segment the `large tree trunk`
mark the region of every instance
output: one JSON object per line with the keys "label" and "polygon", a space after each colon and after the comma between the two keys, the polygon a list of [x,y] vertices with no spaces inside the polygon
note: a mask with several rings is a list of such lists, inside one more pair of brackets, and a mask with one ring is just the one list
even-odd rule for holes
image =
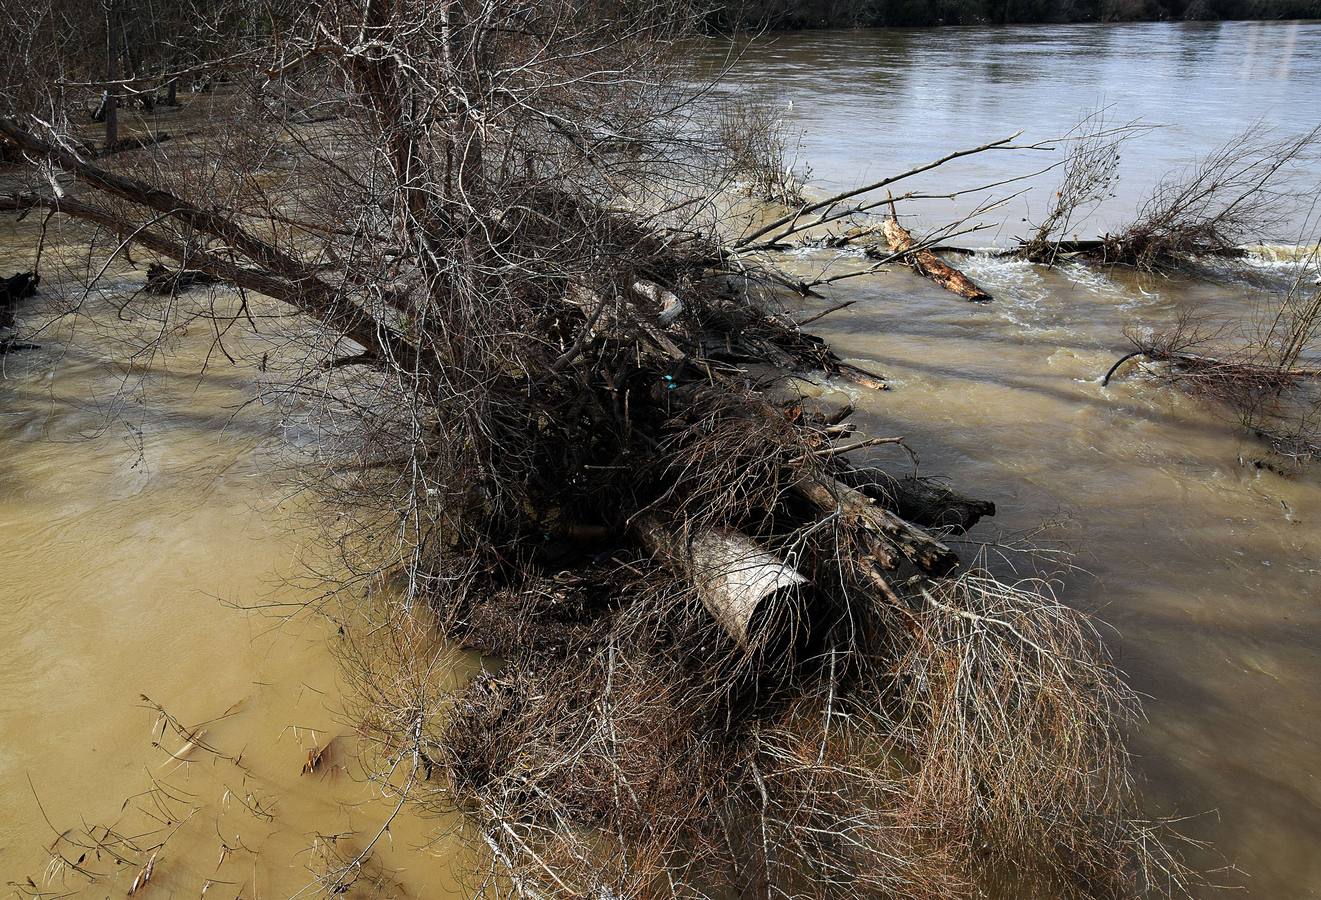
{"label": "large tree trunk", "polygon": [[757,642],[762,625],[778,611],[772,608],[778,601],[791,606],[795,594],[807,583],[807,579],[792,566],[761,547],[747,535],[731,530],[702,530],[687,539],[670,531],[655,517],[643,517],[634,528],[644,545],[667,565],[679,571],[692,581],[703,605],[717,623],[741,646],[746,648]]}

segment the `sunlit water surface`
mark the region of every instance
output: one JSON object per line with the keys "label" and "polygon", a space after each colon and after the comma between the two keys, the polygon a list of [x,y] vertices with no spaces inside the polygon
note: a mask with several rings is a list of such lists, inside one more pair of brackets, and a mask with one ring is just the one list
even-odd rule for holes
{"label": "sunlit water surface", "polygon": [[[1083,571],[1066,577],[1062,597],[1102,616],[1119,664],[1144,695],[1149,719],[1133,739],[1154,812],[1195,816],[1182,827],[1242,870],[1212,876],[1271,899],[1321,896],[1321,481],[1315,471],[1287,477],[1253,465],[1266,451],[1218,412],[1135,373],[1102,388],[1099,377],[1126,349],[1125,326],[1161,328],[1189,309],[1223,322],[1243,323],[1291,277],[1289,266],[1261,261],[1220,269],[1209,278],[1151,277],[1072,266],[1053,270],[981,256],[951,257],[997,298],[990,305],[971,305],[904,270],[837,283],[827,299],[859,301],[811,326],[838,349],[886,375],[894,390],[859,397],[870,434],[903,435],[920,451],[923,470],[997,503],[1000,514],[970,537],[1008,542],[1053,522],[1035,541],[1071,550]],[[869,181],[1021,130],[1030,141],[1065,133],[1084,111],[1108,105],[1110,121],[1167,125],[1132,141],[1125,152],[1118,191],[1079,235],[1087,238],[1124,219],[1162,174],[1182,167],[1257,120],[1295,133],[1321,123],[1321,23],[1229,23],[983,28],[802,33],[759,38],[734,66],[734,82],[778,102],[802,139],[800,158],[812,167],[816,195]],[[1043,163],[1034,153],[975,156],[908,186],[933,194],[1013,177]],[[959,242],[1005,245],[1040,211],[1057,174],[1049,174],[1004,212],[983,218],[999,227]],[[905,211],[915,229],[934,228],[970,211],[970,200],[911,203]],[[842,272],[862,262],[811,252],[796,261],[801,273]],[[1316,239],[1303,231],[1305,211],[1276,240]],[[1193,854],[1201,866],[1217,866],[1217,856]]]}
{"label": "sunlit water surface", "polygon": [[[710,59],[733,62],[734,83],[777,105],[784,113],[789,137],[798,144],[798,164],[810,167],[813,188],[820,193],[868,183],[961,150],[1020,134],[1016,144],[1033,144],[1068,135],[1083,116],[1100,110],[1108,127],[1134,123],[1153,127],[1123,145],[1115,195],[1078,229],[1083,238],[1125,222],[1156,182],[1257,124],[1282,136],[1321,126],[1321,22],[1226,22],[825,31],[770,35],[735,50],[710,47]],[[971,213],[990,196],[1002,198],[1025,187],[1034,189],[975,221],[993,226],[977,242],[1007,242],[1042,217],[1058,171],[993,192],[909,204],[933,228]],[[945,169],[894,185],[894,193],[944,194],[1031,173],[1058,160],[1059,153],[999,151],[961,159]],[[1260,238],[1298,242],[1301,225],[1296,215],[1279,233]]]}

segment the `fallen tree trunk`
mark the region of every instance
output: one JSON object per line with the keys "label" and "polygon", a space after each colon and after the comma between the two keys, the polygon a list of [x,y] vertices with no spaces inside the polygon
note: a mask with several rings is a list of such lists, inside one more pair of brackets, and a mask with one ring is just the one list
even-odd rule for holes
{"label": "fallen tree trunk", "polygon": [[872,538],[872,560],[883,569],[895,571],[905,559],[921,571],[932,576],[944,576],[959,566],[960,560],[950,548],[930,534],[887,509],[862,492],[838,480],[827,476],[798,482],[794,487],[794,491],[826,514],[839,512],[847,522]]}
{"label": "fallen tree trunk", "polygon": [[931,249],[911,250],[915,243],[913,236],[899,222],[892,210],[891,216],[884,220],[882,228],[890,249],[893,253],[902,254],[903,261],[917,272],[948,290],[974,302],[988,302],[993,298],[963,273],[939,259]]}
{"label": "fallen tree trunk", "polygon": [[[1140,265],[1144,252],[1122,237],[1108,236],[1099,239],[1065,240],[1042,242],[1030,241],[996,255],[1001,258],[1016,258],[1051,266],[1059,259],[1074,260],[1103,265]],[[1240,259],[1250,256],[1250,251],[1242,247],[1205,245],[1188,247],[1182,252],[1189,257],[1211,257],[1227,259]],[[1146,261],[1146,266],[1158,260],[1167,265],[1175,265],[1177,258],[1169,254],[1158,255]]]}
{"label": "fallen tree trunk", "polygon": [[408,368],[433,368],[411,343],[337,288],[319,277],[313,268],[252,233],[230,217],[201,207],[159,187],[97,167],[74,154],[41,139],[11,119],[0,117],[0,134],[22,150],[60,166],[93,189],[168,216],[202,234],[213,236],[250,260],[256,268],[244,267],[220,256],[184,246],[146,227],[136,227],[101,209],[63,197],[21,196],[6,204],[10,208],[43,207],[110,227],[133,240],[181,263],[189,260],[195,268],[291,304],[295,308],[384,358],[392,358]]}
{"label": "fallen tree trunk", "polygon": [[147,149],[171,139],[171,135],[167,132],[158,132],[141,137],[134,137],[119,139],[115,143],[106,145],[95,152],[96,157],[105,157],[124,152]]}
{"label": "fallen tree trunk", "polygon": [[983,517],[995,515],[996,509],[994,502],[972,498],[959,493],[932,479],[914,476],[896,477],[877,470],[855,470],[841,475],[841,480],[860,490],[890,511],[916,525],[946,530],[953,534],[965,534]]}
{"label": "fallen tree trunk", "polygon": [[1301,367],[1282,367],[1224,360],[1200,354],[1165,352],[1155,349],[1138,349],[1121,356],[1110,368],[1102,378],[1101,386],[1107,386],[1126,362],[1139,357],[1167,364],[1190,378],[1215,379],[1224,382],[1248,383],[1261,387],[1285,387],[1300,379],[1321,378],[1321,369]]}

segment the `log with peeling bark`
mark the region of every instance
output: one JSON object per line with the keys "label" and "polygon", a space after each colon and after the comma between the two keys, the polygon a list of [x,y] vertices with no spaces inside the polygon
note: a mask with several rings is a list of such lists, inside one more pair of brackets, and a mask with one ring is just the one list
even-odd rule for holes
{"label": "log with peeling bark", "polygon": [[828,476],[800,481],[794,488],[797,493],[824,513],[840,513],[846,522],[872,538],[871,558],[880,568],[893,571],[905,560],[927,574],[941,577],[961,565],[959,558],[951,549],[928,532],[892,512],[862,492]]}
{"label": "log with peeling bark", "polygon": [[941,260],[932,250],[923,248],[912,251],[915,243],[912,234],[899,223],[897,217],[893,214],[883,222],[882,228],[891,252],[901,254],[904,262],[916,271],[948,290],[974,302],[988,302],[993,298],[962,272]]}
{"label": "log with peeling bark", "polygon": [[776,612],[773,605],[790,605],[809,580],[790,565],[765,549],[748,536],[738,531],[704,529],[686,539],[670,531],[655,517],[641,518],[634,528],[642,542],[667,565],[678,570],[693,582],[699,599],[715,621],[741,646],[746,648],[756,640],[759,627]]}

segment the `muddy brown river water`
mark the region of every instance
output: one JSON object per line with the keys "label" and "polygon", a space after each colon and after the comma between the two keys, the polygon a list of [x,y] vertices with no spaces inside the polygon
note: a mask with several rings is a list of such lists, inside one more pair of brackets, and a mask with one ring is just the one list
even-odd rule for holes
{"label": "muddy brown river water", "polygon": [[[0,390],[0,876],[43,881],[44,848],[61,829],[118,819],[124,799],[166,779],[182,797],[171,810],[199,809],[164,851],[154,884],[174,896],[195,895],[212,878],[211,897],[295,896],[307,888],[328,835],[348,854],[385,822],[391,808],[343,756],[343,771],[300,776],[308,749],[353,731],[343,712],[332,648],[337,637],[314,620],[284,623],[233,607],[310,598],[299,561],[312,540],[310,500],[290,492],[279,468],[311,435],[275,407],[251,403],[261,377],[254,364],[215,361],[204,377],[195,372],[211,341],[205,327],[179,338],[155,366],[148,390],[125,376],[123,331],[71,318],[40,338],[44,349],[5,358]],[[1184,829],[1239,869],[1216,876],[1261,898],[1321,897],[1321,477],[1314,471],[1288,477],[1253,465],[1264,449],[1211,409],[1136,374],[1102,388],[1098,378],[1123,350],[1125,325],[1160,327],[1188,308],[1236,321],[1288,276],[1288,264],[1262,259],[1197,278],[1144,277],[1068,266],[1052,271],[982,255],[960,262],[997,300],[972,306],[901,270],[839,283],[830,299],[859,301],[812,326],[844,354],[886,374],[893,391],[859,395],[860,421],[871,434],[903,434],[921,455],[923,471],[996,502],[1000,513],[969,538],[1070,550],[1077,568],[1063,576],[1062,598],[1101,615],[1118,662],[1148,700],[1134,742],[1154,812],[1192,816]],[[972,29],[785,36],[746,55],[738,76],[777,93],[809,134],[802,147],[823,189],[1024,127],[1054,134],[1100,94],[1125,120],[1173,109],[1180,117],[1130,151],[1129,201],[1153,173],[1217,142],[1254,114],[1282,124],[1321,117],[1321,25],[1278,24]],[[377,852],[409,896],[459,896],[451,844],[424,845],[435,824],[398,821]],[[211,719],[206,740],[243,764],[194,751],[174,761],[180,740],[153,746],[155,716],[143,693],[189,724]],[[36,226],[0,219],[0,272],[25,267]],[[1023,170],[1023,161],[997,157],[948,177],[971,181]],[[103,314],[140,274],[109,277],[93,302]],[[862,263],[818,252],[794,260],[802,270]],[[1028,556],[991,547],[995,567],[1033,571]],[[934,225],[951,209],[933,203],[917,212]]]}
{"label": "muddy brown river water", "polygon": [[[263,381],[257,362],[269,351],[274,366],[280,348],[236,329],[227,342],[238,363],[202,364],[215,353],[211,326],[196,322],[151,358],[127,359],[152,329],[119,321],[112,304],[139,288],[142,275],[109,272],[89,298],[62,291],[59,266],[50,263],[41,296],[23,307],[25,321],[45,321],[65,303],[81,298],[84,315],[60,319],[35,338],[44,348],[0,358],[0,648],[0,874],[17,894],[30,894],[29,876],[44,891],[122,895],[139,869],[131,867],[90,887],[75,873],[46,868],[47,850],[59,833],[106,826],[146,847],[173,833],[157,858],[149,890],[168,896],[307,897],[329,858],[352,859],[388,819],[393,806],[353,763],[355,723],[345,711],[334,650],[340,638],[318,617],[289,617],[292,607],[320,596],[323,584],[309,578],[315,502],[290,488],[288,466],[312,435],[273,406],[251,403]],[[456,851],[432,826],[400,817],[373,849],[373,872],[395,869],[383,895],[460,896],[451,868]],[[0,222],[0,269],[28,268],[37,226]],[[188,726],[207,723],[196,747],[166,727],[143,695]],[[89,853],[82,866],[92,873],[114,872],[109,853]],[[47,254],[75,254],[76,231],[57,235]],[[308,751],[326,750],[315,773],[301,774]],[[83,853],[66,840],[62,855],[73,861]]]}
{"label": "muddy brown river water", "polygon": [[[811,326],[837,348],[887,375],[895,390],[862,397],[862,421],[872,434],[905,434],[922,453],[923,469],[998,504],[999,514],[982,539],[1023,534],[1052,522],[1040,539],[1058,540],[1082,570],[1065,579],[1062,596],[1110,624],[1110,644],[1135,688],[1146,696],[1147,722],[1133,738],[1154,811],[1192,817],[1183,830],[1214,845],[1219,856],[1193,853],[1202,866],[1237,866],[1213,879],[1270,899],[1321,897],[1321,478],[1316,471],[1288,479],[1253,465],[1263,448],[1203,405],[1137,376],[1102,387],[1098,378],[1125,349],[1124,326],[1160,328],[1186,310],[1234,324],[1288,280],[1291,267],[1264,259],[1197,278],[1146,277],[1068,266],[1053,271],[983,255],[960,264],[997,298],[986,306],[969,305],[906,271],[839,282],[830,299],[859,302]],[[1185,166],[1255,122],[1292,133],[1321,125],[1321,23],[1277,22],[872,30],[767,36],[752,43],[734,65],[732,82],[779,105],[812,173],[808,192],[828,193],[1017,132],[1030,141],[1063,134],[1086,112],[1104,107],[1111,123],[1138,121],[1161,127],[1128,142],[1117,187],[1078,235],[1087,238],[1124,219],[1163,174]],[[923,177],[906,188],[937,194],[1033,171],[1033,155],[989,154]],[[1058,175],[1051,172],[1001,212],[981,218],[996,227],[959,241],[1006,246],[1038,217]],[[909,225],[933,229],[968,214],[978,200],[963,198],[909,203]],[[1317,231],[1312,208],[1306,204],[1268,240],[1314,243]],[[799,259],[802,272],[843,271],[858,262],[817,253]],[[1297,173],[1301,196],[1316,198],[1321,164],[1314,159]]]}

